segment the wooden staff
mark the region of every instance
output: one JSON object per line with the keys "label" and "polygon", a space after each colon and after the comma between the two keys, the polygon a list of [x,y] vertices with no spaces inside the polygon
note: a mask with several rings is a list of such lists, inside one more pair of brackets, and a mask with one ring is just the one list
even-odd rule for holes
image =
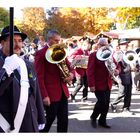
{"label": "wooden staff", "polygon": [[14,28],[14,23],[13,25],[14,21],[13,22],[14,18],[14,8],[12,7],[10,7],[10,27],[9,25],[10,30],[9,28],[10,34],[10,55],[14,54],[13,53],[13,39],[14,33],[13,35],[14,30],[13,32]]}
{"label": "wooden staff", "polygon": [[[10,55],[14,54],[13,53],[13,47],[14,43],[13,39],[14,35],[14,8],[12,7],[11,6],[9,10],[10,10],[9,16],[10,18],[9,33],[10,31]],[[14,99],[13,95],[14,97],[13,92],[13,83],[12,81],[10,87],[11,91],[11,95],[10,93],[11,98],[10,103],[11,101],[11,118],[10,127],[11,125],[10,130],[14,130],[15,129],[14,124],[14,102],[13,104],[14,100]]]}

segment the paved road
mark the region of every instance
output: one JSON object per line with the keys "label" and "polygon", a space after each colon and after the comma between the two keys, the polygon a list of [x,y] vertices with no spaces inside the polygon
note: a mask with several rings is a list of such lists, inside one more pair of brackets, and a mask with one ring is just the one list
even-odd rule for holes
{"label": "paved road", "polygon": [[[81,91],[77,94],[76,98],[76,102],[74,103],[72,103],[69,99],[69,122],[68,133],[138,133],[136,132],[140,131],[140,92],[133,93],[132,98],[131,109],[131,113],[122,113],[121,110],[120,110],[123,104],[124,103],[120,103],[118,106],[118,112],[116,113],[112,113],[110,109],[107,117],[107,121],[110,126],[111,124],[111,129],[107,129],[99,127],[95,128],[97,129],[91,127],[90,120],[90,116],[92,112],[92,110],[96,101],[96,99],[94,95],[94,93],[89,92],[88,97],[88,101],[84,102],[82,102],[80,101],[82,92]],[[111,96],[111,100],[112,100],[117,96],[118,88],[114,86],[113,85]],[[56,133],[56,119],[50,131],[52,133]],[[72,91],[73,91],[74,88],[70,87],[69,90]]]}

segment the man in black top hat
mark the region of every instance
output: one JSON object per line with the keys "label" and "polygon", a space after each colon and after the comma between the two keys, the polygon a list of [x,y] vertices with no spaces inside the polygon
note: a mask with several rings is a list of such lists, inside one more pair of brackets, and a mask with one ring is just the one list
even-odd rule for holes
{"label": "man in black top hat", "polygon": [[10,56],[9,55],[10,45],[10,40],[9,25],[2,30],[0,38],[0,42],[2,47],[0,50],[0,132],[17,132],[15,133],[22,132],[39,132],[39,129],[43,129],[43,127],[45,123],[44,110],[41,96],[40,95],[37,78],[33,66],[29,61],[21,59],[20,56],[21,50],[23,43],[27,36],[26,34],[20,32],[18,28],[14,25],[14,38],[13,36],[14,43],[13,50],[14,54]]}

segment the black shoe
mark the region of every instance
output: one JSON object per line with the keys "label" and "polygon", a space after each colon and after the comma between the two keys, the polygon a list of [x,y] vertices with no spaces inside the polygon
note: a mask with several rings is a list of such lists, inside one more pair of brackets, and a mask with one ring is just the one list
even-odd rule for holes
{"label": "black shoe", "polygon": [[97,128],[97,124],[96,120],[95,120],[90,117],[91,119],[91,124],[93,128]]}
{"label": "black shoe", "polygon": [[75,96],[71,94],[71,101],[74,102],[75,102]]}
{"label": "black shoe", "polygon": [[81,97],[81,102],[83,102],[87,100],[87,97],[83,97],[82,99]]}
{"label": "black shoe", "polygon": [[98,122],[98,125],[104,128],[106,128],[110,129],[112,127],[110,126],[105,123]]}
{"label": "black shoe", "polygon": [[117,112],[117,111],[116,107],[112,104],[111,105],[111,109],[113,113]]}

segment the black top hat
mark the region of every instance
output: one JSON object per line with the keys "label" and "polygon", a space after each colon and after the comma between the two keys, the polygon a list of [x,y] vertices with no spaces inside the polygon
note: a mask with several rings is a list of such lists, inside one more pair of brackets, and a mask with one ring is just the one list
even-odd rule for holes
{"label": "black top hat", "polygon": [[[9,29],[10,31],[9,26],[5,26],[7,27],[4,27],[1,33],[0,40],[0,42],[4,39],[10,35]],[[19,29],[15,26],[14,25],[14,29],[13,33],[21,36],[22,40],[24,41],[26,39],[27,35],[23,33],[21,33]]]}
{"label": "black top hat", "polygon": [[124,38],[119,40],[119,45],[122,45],[130,43],[130,41],[128,39]]}

